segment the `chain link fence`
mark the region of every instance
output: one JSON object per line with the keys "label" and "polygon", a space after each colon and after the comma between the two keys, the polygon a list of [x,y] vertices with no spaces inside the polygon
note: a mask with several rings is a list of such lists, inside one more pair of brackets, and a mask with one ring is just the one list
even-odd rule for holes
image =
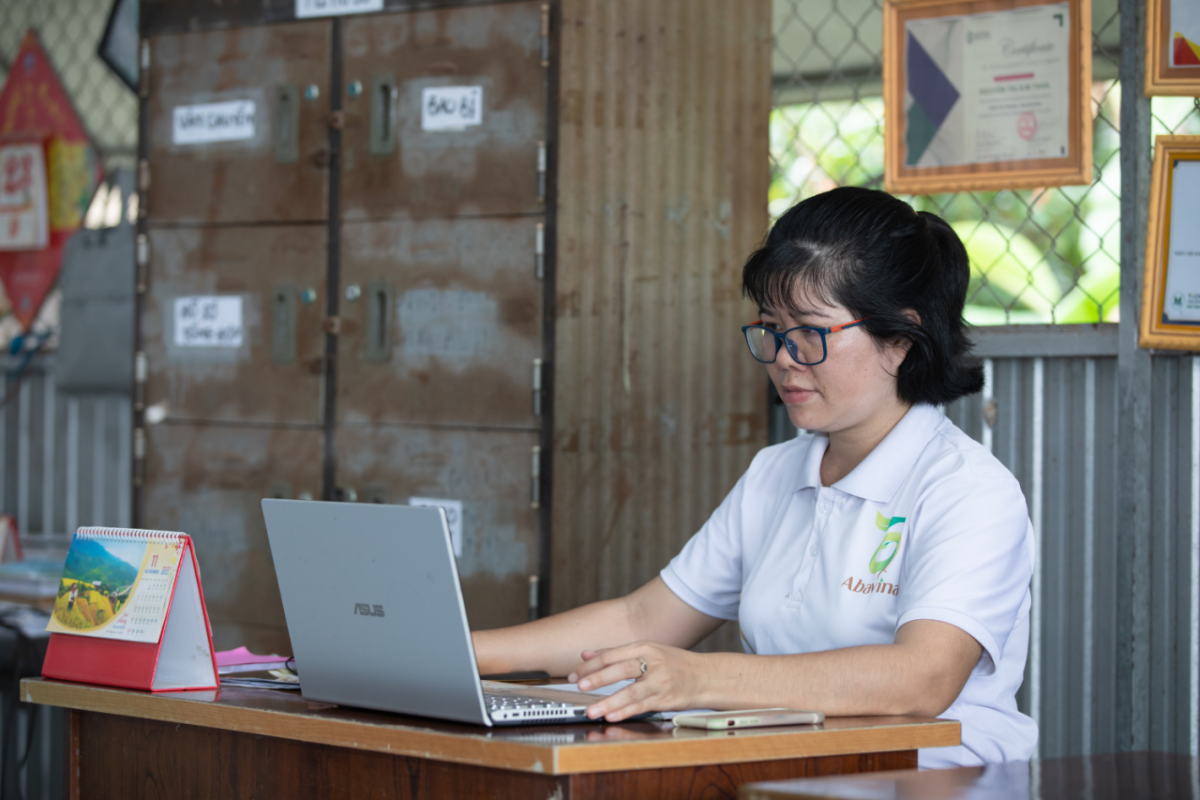
{"label": "chain link fence", "polygon": [[[1090,185],[1013,191],[957,193],[906,197],[915,208],[941,214],[961,236],[971,257],[972,276],[965,317],[975,325],[1117,321],[1119,276],[1120,149],[1119,18],[1116,0],[1095,0],[1093,7],[1093,86],[1094,178]],[[771,122],[771,213],[776,217],[799,200],[842,184],[883,188],[882,0],[774,0],[773,107]],[[1200,133],[1200,104],[1188,98],[1154,98],[1155,133]]]}
{"label": "chain link fence", "polygon": [[25,33],[31,29],[37,33],[81,117],[107,169],[119,166],[132,166],[135,159],[137,138],[137,97],[96,54],[112,5],[111,0],[3,0],[0,4],[0,82],[5,79]]}

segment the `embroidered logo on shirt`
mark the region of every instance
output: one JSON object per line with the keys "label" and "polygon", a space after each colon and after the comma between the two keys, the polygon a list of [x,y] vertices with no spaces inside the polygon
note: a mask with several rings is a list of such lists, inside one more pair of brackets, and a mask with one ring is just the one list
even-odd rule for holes
{"label": "embroidered logo on shirt", "polygon": [[888,518],[877,512],[876,526],[885,533],[884,538],[873,554],[869,563],[869,569],[872,575],[877,575],[880,582],[884,579],[882,574],[893,560],[899,548],[903,531],[902,526],[906,519],[905,517],[894,517]]}

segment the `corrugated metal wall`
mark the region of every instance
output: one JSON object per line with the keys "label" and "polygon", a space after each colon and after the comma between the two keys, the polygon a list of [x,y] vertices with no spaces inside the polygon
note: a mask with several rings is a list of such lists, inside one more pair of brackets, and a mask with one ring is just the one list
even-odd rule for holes
{"label": "corrugated metal wall", "polygon": [[0,413],[0,512],[15,515],[22,536],[71,533],[80,525],[129,526],[130,518],[131,411],[129,394],[66,394],[55,388],[53,355],[35,357],[21,380],[10,377],[16,360],[0,360],[0,402],[8,398]]}
{"label": "corrugated metal wall", "polygon": [[[1123,750],[1131,732],[1121,730],[1116,711],[1123,643],[1118,637],[1118,599],[1123,587],[1118,585],[1118,486],[1131,478],[1117,451],[1117,359],[1115,353],[1103,358],[994,358],[985,362],[991,381],[983,396],[962,399],[947,408],[947,415],[965,431],[985,444],[1020,479],[1040,541],[1040,560],[1034,579],[1035,614],[1026,680],[1019,698],[1022,708],[1039,720],[1043,758]],[[1149,565],[1149,703],[1147,723],[1150,749],[1186,753],[1194,744],[1197,709],[1194,681],[1198,669],[1195,613],[1198,535],[1196,513],[1197,469],[1200,357],[1160,353],[1152,359],[1151,465],[1152,506],[1142,512],[1151,518]],[[982,410],[989,397],[996,402],[996,426],[985,425]]]}
{"label": "corrugated metal wall", "polygon": [[[0,512],[14,515],[28,551],[47,535],[62,537],[81,525],[129,526],[130,522],[131,414],[129,394],[68,394],[56,388],[54,354],[36,356],[20,378],[14,375],[19,360],[0,356],[0,402],[8,401],[0,410]],[[25,713],[17,717],[15,743],[1,743],[7,758],[16,758],[15,744],[24,756],[27,740],[32,744],[27,761],[18,778],[24,798],[52,798],[61,795],[62,710],[45,706],[32,707],[36,726],[32,740],[27,737],[31,717]]]}
{"label": "corrugated metal wall", "polygon": [[771,10],[767,0],[733,3],[716,0],[563,0],[562,15],[556,290],[557,301],[552,521],[552,610],[628,593],[655,575],[715,508],[765,441],[764,384],[756,364],[742,356],[743,344],[728,332],[751,320],[754,309],[740,298],[740,268],[767,228],[768,140]]}

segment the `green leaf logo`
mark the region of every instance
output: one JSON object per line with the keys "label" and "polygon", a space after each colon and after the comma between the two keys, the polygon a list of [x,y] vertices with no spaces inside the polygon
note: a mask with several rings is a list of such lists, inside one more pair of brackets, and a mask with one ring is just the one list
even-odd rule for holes
{"label": "green leaf logo", "polygon": [[869,569],[872,575],[877,575],[883,572],[895,557],[901,541],[902,530],[899,526],[906,521],[906,517],[894,517],[888,518],[877,512],[876,526],[886,534],[872,556],[869,565]]}

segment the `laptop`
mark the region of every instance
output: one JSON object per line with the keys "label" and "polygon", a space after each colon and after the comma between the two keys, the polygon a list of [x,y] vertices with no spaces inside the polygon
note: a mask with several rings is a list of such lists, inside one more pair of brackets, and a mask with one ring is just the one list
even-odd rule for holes
{"label": "laptop", "polygon": [[480,681],[445,513],[442,508],[264,499],[262,507],[303,696],[311,700],[491,726],[587,722],[586,708],[602,696],[490,681]]}

